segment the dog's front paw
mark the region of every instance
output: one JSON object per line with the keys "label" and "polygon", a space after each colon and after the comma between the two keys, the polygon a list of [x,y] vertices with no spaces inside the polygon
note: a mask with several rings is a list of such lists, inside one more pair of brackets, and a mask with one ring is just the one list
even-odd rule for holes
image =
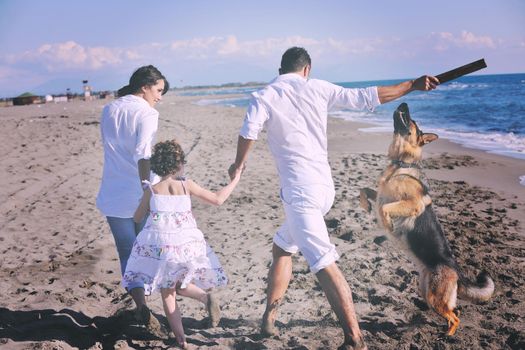
{"label": "dog's front paw", "polygon": [[389,214],[383,211],[381,211],[382,225],[383,223],[384,228],[388,230],[389,232],[393,232],[393,223],[391,218]]}
{"label": "dog's front paw", "polygon": [[391,216],[388,216],[386,221],[385,222],[385,226],[388,231],[393,232],[394,230],[393,222],[392,221],[390,217]]}
{"label": "dog's front paw", "polygon": [[359,196],[360,202],[360,207],[366,211],[368,213],[370,213],[372,210],[372,206],[367,196],[365,191],[362,188],[360,191],[360,198]]}

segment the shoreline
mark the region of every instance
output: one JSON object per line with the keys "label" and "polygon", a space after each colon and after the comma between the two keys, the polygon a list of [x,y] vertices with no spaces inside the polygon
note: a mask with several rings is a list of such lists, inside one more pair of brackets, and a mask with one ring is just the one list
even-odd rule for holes
{"label": "shoreline", "polygon": [[[437,148],[443,149],[443,152],[464,153],[470,156],[483,158],[484,160],[499,163],[498,159],[512,172],[511,176],[515,177],[517,182],[520,187],[508,186],[503,186],[503,189],[512,193],[525,188],[525,170],[517,171],[517,169],[525,169],[525,158],[504,154],[467,145],[446,137],[440,137],[437,141],[425,148],[423,154],[424,158],[427,151],[431,151]],[[329,116],[329,125],[337,120],[343,121],[344,123],[348,123],[349,127],[354,129],[366,135],[375,135],[389,139],[392,131],[373,131],[380,125],[363,121],[357,121],[349,120],[339,116]],[[227,94],[219,96],[221,98],[211,98],[218,95],[197,96],[199,95],[189,96],[184,96],[195,100],[191,102],[202,107],[208,106],[213,107],[239,109],[244,111],[245,107],[231,106],[227,106],[213,103],[207,104],[198,104],[195,102],[211,100],[209,101],[233,99],[246,96],[241,94]],[[482,186],[490,186],[494,182],[492,181],[480,181],[475,183]],[[423,132],[435,132],[431,128]],[[376,147],[375,152],[382,152],[381,150]],[[388,143],[383,152],[386,152],[388,148]],[[515,160],[517,167],[512,164]],[[496,180],[495,184],[501,183]],[[432,154],[438,153],[435,150]],[[361,146],[359,149],[365,150]]]}
{"label": "shoreline", "polygon": [[[453,129],[442,129],[435,125],[432,129],[435,132],[442,138],[446,138],[452,142],[459,144],[467,148],[485,151],[491,154],[495,154],[521,160],[525,160],[525,135],[515,134],[511,132],[507,133],[502,133],[487,131],[478,132],[474,130],[457,132]],[[334,118],[338,118],[353,122],[370,124],[368,128],[363,132],[389,132],[391,126],[389,122],[390,118],[384,119],[385,115],[385,110],[379,113],[380,117],[375,119],[376,115],[370,115],[365,112],[366,117],[363,117],[363,113],[358,111],[346,111],[334,111],[330,116]],[[216,94],[204,95],[195,103],[205,105],[224,105],[230,107],[246,107],[248,95],[239,90],[235,93],[229,90],[226,94],[220,93]],[[418,120],[422,123],[423,129],[425,120]],[[210,90],[217,93],[220,89]],[[368,117],[376,120],[371,121],[367,120]]]}
{"label": "shoreline", "polygon": [[[517,158],[507,155],[492,153],[485,150],[469,147],[446,138],[440,138],[429,145],[423,147],[423,159],[438,155],[441,153],[455,153],[462,154],[481,159],[485,162],[489,162],[495,164],[501,164],[509,173],[504,176],[505,184],[496,178],[499,176],[491,171],[489,179],[485,178],[480,179],[475,176],[471,176],[470,180],[476,185],[490,187],[495,187],[510,194],[525,192],[525,184],[520,184],[520,177],[525,176],[525,159]],[[355,152],[373,152],[386,154],[391,138],[391,132],[375,131],[362,131],[368,129],[373,128],[377,125],[361,122],[352,121],[333,117],[329,119],[329,124],[335,124],[337,128],[342,127],[344,130],[344,123],[348,123],[348,128],[352,129],[356,129],[358,133],[362,133],[360,139],[367,139],[367,136],[378,138],[372,143],[357,143]],[[341,147],[335,146],[338,150],[343,151],[343,140],[337,140],[341,143]],[[342,124],[330,121],[332,120],[342,120]],[[434,132],[431,128],[422,132]],[[437,177],[441,174],[438,172],[433,172]],[[511,185],[514,181],[518,186]],[[462,179],[466,179],[466,175],[463,175]],[[525,201],[525,193],[523,198]]]}
{"label": "shoreline", "polygon": [[[525,203],[525,187],[520,182],[520,176],[524,176],[525,160],[510,157],[496,154],[492,154],[482,150],[468,148],[447,139],[439,139],[423,147],[423,164],[431,158],[444,159],[446,166],[440,169],[431,169],[423,167],[423,171],[427,177],[437,180],[452,182],[463,181],[477,187],[491,189],[508,198]],[[336,118],[329,118],[328,127],[329,135],[331,129],[337,129],[337,135],[329,136],[328,152],[330,158],[330,152],[355,154],[366,153],[386,155],[391,139],[391,133],[381,132],[363,132],[359,130],[373,125]],[[511,216],[525,224],[525,207]],[[432,130],[423,130],[423,132],[432,132]],[[367,187],[374,187],[374,183]],[[451,158],[447,163],[446,158]]]}

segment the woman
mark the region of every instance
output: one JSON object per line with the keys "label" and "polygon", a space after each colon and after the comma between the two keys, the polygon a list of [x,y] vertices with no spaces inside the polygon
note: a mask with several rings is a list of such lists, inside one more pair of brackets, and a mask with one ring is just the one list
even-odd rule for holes
{"label": "woman", "polygon": [[[118,90],[119,98],[108,104],[103,109],[100,126],[104,153],[104,164],[101,184],[96,202],[99,209],[106,217],[115,241],[121,265],[121,273],[124,273],[128,259],[136,236],[142,228],[143,224],[134,224],[133,215],[143,194],[142,180],[150,180],[150,162],[151,150],[158,124],[158,112],[153,107],[169,89],[169,82],[154,65],[139,67],[130,78],[129,84]],[[160,325],[146,306],[144,284],[136,283],[127,288],[137,307],[136,314],[138,320],[152,328],[159,329]]]}

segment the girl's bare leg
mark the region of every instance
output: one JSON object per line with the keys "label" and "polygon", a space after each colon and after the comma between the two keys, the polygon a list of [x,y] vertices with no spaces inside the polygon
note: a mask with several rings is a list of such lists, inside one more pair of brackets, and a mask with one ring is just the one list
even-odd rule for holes
{"label": "girl's bare leg", "polygon": [[177,288],[177,293],[181,296],[188,297],[201,302],[206,306],[209,315],[211,327],[216,327],[219,322],[221,317],[220,312],[220,308],[219,303],[217,299],[212,293],[208,293],[203,290],[195,285],[190,283],[185,289]]}
{"label": "girl's bare leg", "polygon": [[176,289],[161,288],[161,293],[163,304],[164,311],[168,320],[170,327],[174,334],[176,338],[178,345],[183,348],[187,348],[186,338],[185,338],[181,315],[176,300]]}
{"label": "girl's bare leg", "polygon": [[201,302],[205,305],[206,305],[208,298],[208,294],[202,289],[191,283],[186,286],[188,287],[183,289],[179,287],[177,287],[176,292],[179,296],[189,297],[190,298]]}

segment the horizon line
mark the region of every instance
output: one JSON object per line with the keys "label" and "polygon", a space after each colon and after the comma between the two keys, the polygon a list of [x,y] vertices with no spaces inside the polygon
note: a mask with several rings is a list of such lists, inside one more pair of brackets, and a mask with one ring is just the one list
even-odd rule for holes
{"label": "horizon line", "polygon": [[[174,86],[169,89],[169,91],[188,89],[222,88],[237,86],[256,86],[267,85],[269,81],[264,82],[260,81],[249,81],[245,82],[231,82],[212,84],[200,84],[180,86]],[[383,79],[363,80],[341,81],[330,81],[335,84],[350,83],[366,83],[382,81],[404,81],[413,79],[415,78],[385,78]],[[459,79],[471,76],[482,76],[505,75],[514,75],[525,74],[525,72],[516,72],[512,73],[502,73],[480,74],[469,74],[456,79]],[[7,100],[15,98],[27,93],[31,93],[29,90],[16,96],[8,97],[4,96],[0,96],[0,100]],[[57,94],[49,93],[44,94],[37,94],[33,96],[43,97],[48,95],[57,96],[63,96],[68,94],[66,93],[61,93]],[[98,90],[93,90],[92,94],[109,91],[114,92],[119,89],[100,89]],[[73,92],[72,95],[78,95],[83,94],[83,92]]]}

